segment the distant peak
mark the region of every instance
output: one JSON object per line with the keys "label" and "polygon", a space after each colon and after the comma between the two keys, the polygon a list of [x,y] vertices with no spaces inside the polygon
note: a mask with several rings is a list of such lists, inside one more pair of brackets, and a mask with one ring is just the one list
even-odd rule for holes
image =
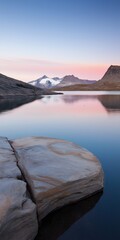
{"label": "distant peak", "polygon": [[45,75],[43,75],[42,79],[49,78]]}
{"label": "distant peak", "polygon": [[111,69],[120,69],[120,66],[118,65],[112,65],[108,68]]}
{"label": "distant peak", "polygon": [[106,72],[103,77],[100,81],[102,84],[102,82],[109,83],[114,83],[118,84],[120,81],[120,66],[116,65],[111,65]]}
{"label": "distant peak", "polygon": [[118,73],[120,74],[120,66],[116,65],[111,65],[108,69],[106,73],[115,73],[113,74]]}
{"label": "distant peak", "polygon": [[73,75],[67,75],[64,77],[76,77]]}

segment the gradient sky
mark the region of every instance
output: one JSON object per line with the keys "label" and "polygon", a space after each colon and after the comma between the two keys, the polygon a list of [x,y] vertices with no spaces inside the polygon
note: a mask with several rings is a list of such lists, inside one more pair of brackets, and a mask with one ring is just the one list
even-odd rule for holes
{"label": "gradient sky", "polygon": [[27,81],[38,78],[42,75],[57,76],[63,76],[67,74],[73,74],[81,78],[94,79],[100,79],[110,64],[115,64],[120,65],[120,0],[38,0],[0,0],[0,71],[1,73]]}

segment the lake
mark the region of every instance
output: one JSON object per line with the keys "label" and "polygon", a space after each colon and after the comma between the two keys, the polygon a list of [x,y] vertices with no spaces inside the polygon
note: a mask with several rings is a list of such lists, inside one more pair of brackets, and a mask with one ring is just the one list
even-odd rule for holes
{"label": "lake", "polygon": [[29,136],[44,136],[63,139],[76,143],[93,152],[98,158],[102,164],[105,176],[104,192],[96,195],[86,200],[65,207],[51,214],[43,220],[37,240],[53,240],[57,239],[62,240],[120,240],[120,92],[66,92],[62,95],[45,96],[38,100],[30,99],[31,102],[18,100],[0,100],[0,136],[6,136],[11,139]]}

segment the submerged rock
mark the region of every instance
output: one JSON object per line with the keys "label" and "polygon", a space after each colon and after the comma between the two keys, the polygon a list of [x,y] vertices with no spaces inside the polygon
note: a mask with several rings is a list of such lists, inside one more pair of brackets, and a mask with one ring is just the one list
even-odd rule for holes
{"label": "submerged rock", "polygon": [[65,205],[87,197],[99,191],[103,188],[103,173],[101,165],[97,159],[93,154],[82,148],[70,142],[54,139],[39,137],[30,137],[32,138],[19,139],[12,142],[12,145],[16,152],[17,157],[18,161],[18,165],[22,172],[27,183],[28,183],[31,194],[37,206],[39,221],[42,219],[52,211]]}
{"label": "submerged rock", "polygon": [[36,207],[28,195],[26,184],[22,179],[21,171],[19,169],[17,165],[16,158],[12,148],[9,143],[7,139],[8,138],[0,138],[0,239],[3,240],[9,240],[7,239],[14,240],[33,240],[37,234],[38,226],[36,212]]}

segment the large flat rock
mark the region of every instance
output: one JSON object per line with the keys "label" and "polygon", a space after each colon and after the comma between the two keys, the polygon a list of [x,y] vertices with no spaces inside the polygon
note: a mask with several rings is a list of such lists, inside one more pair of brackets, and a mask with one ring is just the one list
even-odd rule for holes
{"label": "large flat rock", "polygon": [[18,165],[22,172],[27,183],[28,183],[31,194],[37,206],[39,221],[43,218],[49,213],[55,209],[63,206],[70,203],[89,196],[99,191],[103,188],[103,172],[100,163],[94,155],[86,150],[70,142],[54,139],[39,137],[32,137],[30,138],[20,139],[12,141],[12,145],[15,150],[18,161]]}
{"label": "large flat rock", "polygon": [[22,175],[17,165],[16,158],[14,154],[14,152],[7,139],[8,138],[0,138],[0,239],[3,240],[9,240],[7,239],[14,240],[33,240],[37,234],[38,226],[36,212],[36,206],[32,201],[28,195],[26,184],[22,179]]}

